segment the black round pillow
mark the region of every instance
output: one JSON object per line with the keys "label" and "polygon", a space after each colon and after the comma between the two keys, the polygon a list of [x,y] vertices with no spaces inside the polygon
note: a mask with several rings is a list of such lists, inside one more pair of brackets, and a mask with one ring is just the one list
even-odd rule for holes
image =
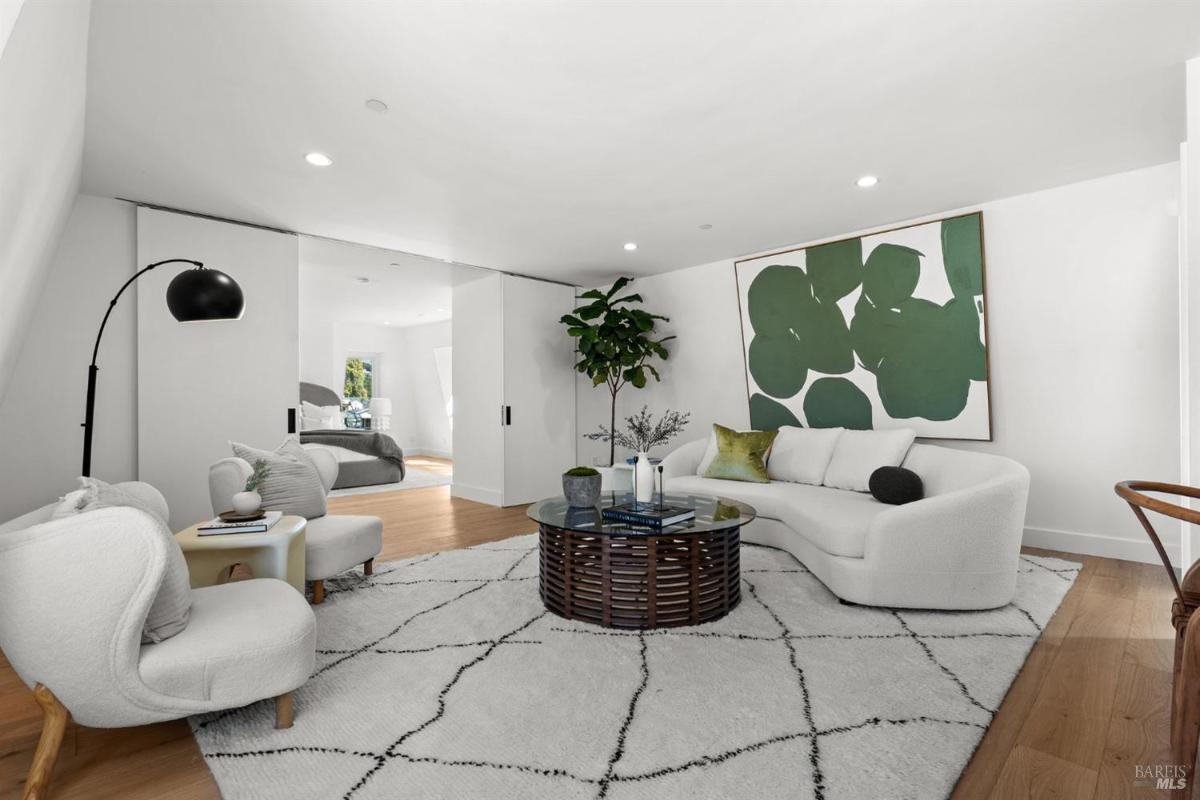
{"label": "black round pillow", "polygon": [[869,489],[874,498],[883,503],[898,505],[922,499],[924,495],[923,483],[920,477],[910,470],[900,467],[890,467],[884,466],[874,471],[869,478]]}

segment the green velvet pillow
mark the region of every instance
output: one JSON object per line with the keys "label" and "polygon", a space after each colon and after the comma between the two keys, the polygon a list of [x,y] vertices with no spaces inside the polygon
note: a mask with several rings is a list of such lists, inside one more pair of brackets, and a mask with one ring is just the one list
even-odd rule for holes
{"label": "green velvet pillow", "polygon": [[768,483],[769,479],[766,464],[766,456],[774,441],[778,431],[756,431],[740,432],[714,424],[713,429],[716,437],[718,450],[716,455],[704,473],[704,477],[747,482]]}

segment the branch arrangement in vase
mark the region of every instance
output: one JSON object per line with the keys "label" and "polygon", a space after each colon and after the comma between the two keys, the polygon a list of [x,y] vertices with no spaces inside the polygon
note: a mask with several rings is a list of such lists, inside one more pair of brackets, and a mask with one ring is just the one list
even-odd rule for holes
{"label": "branch arrangement in vase", "polygon": [[[582,293],[579,298],[583,303],[571,313],[561,317],[560,322],[566,325],[568,334],[578,340],[577,348],[580,359],[574,367],[591,378],[595,387],[605,383],[610,393],[610,432],[616,429],[616,401],[619,391],[627,385],[644,389],[651,375],[657,382],[662,379],[651,361],[656,358],[666,360],[669,354],[663,344],[676,336],[654,337],[656,321],[669,322],[668,317],[650,313],[638,307],[643,298],[637,293],[614,297],[633,280],[622,276],[606,291],[595,289]],[[616,441],[606,433],[610,446],[610,465],[614,462]]]}
{"label": "branch arrangement in vase", "polygon": [[607,441],[638,453],[646,453],[652,448],[664,445],[681,433],[690,420],[690,413],[682,413],[668,409],[661,418],[656,421],[645,405],[639,412],[625,419],[625,430],[618,430],[600,425],[596,432],[585,434],[584,438],[595,441]]}

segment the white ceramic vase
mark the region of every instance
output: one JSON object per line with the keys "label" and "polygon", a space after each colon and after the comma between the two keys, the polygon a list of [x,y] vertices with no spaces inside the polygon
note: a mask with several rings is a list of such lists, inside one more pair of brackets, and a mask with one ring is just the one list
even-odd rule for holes
{"label": "white ceramic vase", "polygon": [[637,454],[637,461],[635,467],[635,496],[638,503],[650,503],[653,499],[655,484],[655,468],[645,451]]}
{"label": "white ceramic vase", "polygon": [[239,514],[245,515],[254,513],[261,507],[262,499],[260,495],[255,491],[243,491],[235,494],[232,499],[233,506],[233,510]]}

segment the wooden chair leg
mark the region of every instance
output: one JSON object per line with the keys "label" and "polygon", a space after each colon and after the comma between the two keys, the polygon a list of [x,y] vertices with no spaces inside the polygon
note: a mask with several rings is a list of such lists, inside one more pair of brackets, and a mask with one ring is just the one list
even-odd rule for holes
{"label": "wooden chair leg", "polygon": [[364,575],[368,576],[373,575],[373,563],[374,559],[372,558],[367,560],[363,563],[363,567]]}
{"label": "wooden chair leg", "polygon": [[1175,678],[1171,732],[1173,762],[1184,769],[1187,787],[1177,787],[1171,796],[1177,800],[1188,800],[1194,775],[1193,770],[1200,741],[1200,621],[1193,614],[1182,634],[1183,644],[1178,654],[1179,662]]}
{"label": "wooden chair leg", "polygon": [[35,699],[43,711],[43,726],[22,795],[22,800],[45,800],[49,795],[49,785],[70,714],[48,688],[39,683],[34,688]]}
{"label": "wooden chair leg", "polygon": [[284,729],[292,727],[294,719],[294,695],[291,691],[276,698],[276,729]]}
{"label": "wooden chair leg", "polygon": [[312,582],[313,586],[313,593],[312,604],[317,605],[323,603],[325,595],[324,580],[316,580]]}

